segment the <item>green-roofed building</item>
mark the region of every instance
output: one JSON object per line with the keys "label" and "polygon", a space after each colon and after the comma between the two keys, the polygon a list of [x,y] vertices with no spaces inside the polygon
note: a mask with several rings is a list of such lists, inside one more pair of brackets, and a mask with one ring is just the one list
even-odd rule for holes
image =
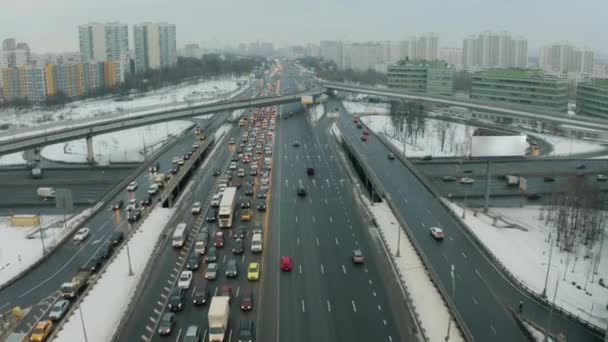
{"label": "green-roofed building", "polygon": [[577,114],[605,118],[603,119],[608,119],[608,79],[595,79],[588,83],[581,83],[578,85],[576,102]]}
{"label": "green-roofed building", "polygon": [[399,89],[411,92],[426,93],[434,95],[441,95],[448,96],[452,95],[454,69],[448,67],[447,63],[435,61],[417,60],[404,60],[394,65],[389,65],[387,69],[387,87]]}
{"label": "green-roofed building", "polygon": [[568,81],[552,77],[546,76],[543,71],[539,70],[521,69],[493,69],[485,71],[479,72],[472,75],[472,86],[470,98],[482,101],[493,102],[500,102],[523,106],[537,107],[552,111],[561,112],[567,112],[568,97]]}

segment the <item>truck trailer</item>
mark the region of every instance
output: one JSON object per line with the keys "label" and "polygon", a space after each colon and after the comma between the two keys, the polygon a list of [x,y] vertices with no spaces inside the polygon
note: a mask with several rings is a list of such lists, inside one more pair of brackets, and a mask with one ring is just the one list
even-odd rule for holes
{"label": "truck trailer", "polygon": [[214,296],[212,298],[208,313],[209,337],[209,342],[223,342],[224,340],[228,325],[229,311],[230,307],[229,306],[230,297],[226,296]]}

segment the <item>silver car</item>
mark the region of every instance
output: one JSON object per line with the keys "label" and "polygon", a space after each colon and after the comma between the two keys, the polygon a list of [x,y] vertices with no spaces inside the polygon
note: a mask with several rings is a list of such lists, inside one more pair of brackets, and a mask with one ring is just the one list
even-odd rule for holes
{"label": "silver car", "polygon": [[218,266],[218,264],[216,263],[209,263],[205,274],[205,278],[209,280],[212,280],[217,278]]}
{"label": "silver car", "polygon": [[57,321],[61,319],[65,314],[67,311],[69,307],[70,302],[68,300],[64,299],[60,299],[55,303],[50,311],[49,315],[49,319],[53,321]]}

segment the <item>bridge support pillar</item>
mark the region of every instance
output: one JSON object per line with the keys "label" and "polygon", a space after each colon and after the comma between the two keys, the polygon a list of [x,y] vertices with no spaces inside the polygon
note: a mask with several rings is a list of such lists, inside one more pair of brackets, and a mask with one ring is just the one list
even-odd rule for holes
{"label": "bridge support pillar", "polygon": [[89,135],[89,136],[86,137],[87,153],[87,163],[92,164],[96,161],[94,160],[93,145],[93,137]]}

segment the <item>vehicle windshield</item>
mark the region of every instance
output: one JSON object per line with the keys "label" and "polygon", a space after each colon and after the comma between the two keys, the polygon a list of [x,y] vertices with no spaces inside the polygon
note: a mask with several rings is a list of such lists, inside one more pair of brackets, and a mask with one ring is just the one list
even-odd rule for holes
{"label": "vehicle windshield", "polygon": [[220,334],[224,334],[224,329],[220,327],[210,327],[209,330],[209,334],[215,335]]}
{"label": "vehicle windshield", "polygon": [[44,334],[45,330],[42,328],[35,328],[33,332],[33,334],[41,335]]}

